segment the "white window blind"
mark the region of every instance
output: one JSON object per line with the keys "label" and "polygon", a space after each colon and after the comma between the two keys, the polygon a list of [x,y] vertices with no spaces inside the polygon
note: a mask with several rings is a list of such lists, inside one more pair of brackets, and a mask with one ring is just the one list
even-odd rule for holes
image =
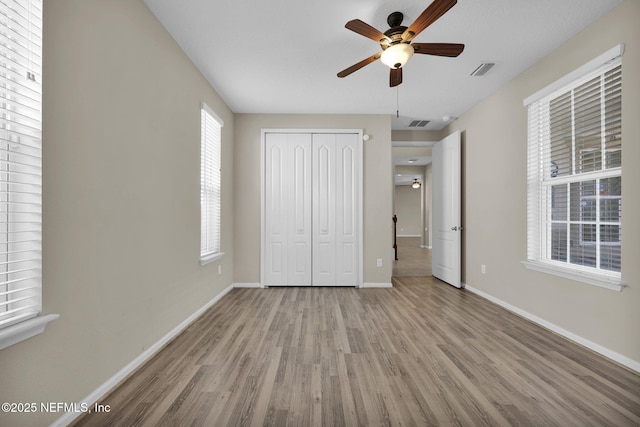
{"label": "white window blind", "polygon": [[201,112],[201,250],[200,254],[201,264],[207,263],[221,255],[221,151],[221,133],[223,121],[204,103]]}
{"label": "white window blind", "polygon": [[4,328],[37,316],[42,309],[41,292],[41,221],[41,72],[42,2],[38,0],[0,0],[0,329]]}
{"label": "white window blind", "polygon": [[614,289],[621,289],[622,186],[622,135],[621,116],[622,94],[622,68],[620,58],[616,58],[556,91],[529,104],[528,112],[528,266],[550,272],[557,271],[559,275]]}

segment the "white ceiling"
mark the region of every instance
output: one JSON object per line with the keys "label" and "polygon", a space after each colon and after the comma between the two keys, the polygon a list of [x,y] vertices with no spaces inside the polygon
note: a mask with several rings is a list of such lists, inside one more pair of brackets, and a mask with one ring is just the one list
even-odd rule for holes
{"label": "white ceiling", "polygon": [[[409,26],[432,0],[399,0],[392,2],[380,0],[336,0],[314,1],[284,0],[144,0],[148,6],[229,106],[234,113],[388,114],[393,116],[392,129],[406,129],[410,121],[417,119],[432,121],[423,130],[438,130],[445,126],[442,116],[457,117],[516,76],[618,4],[622,0],[461,0],[447,13],[415,38],[414,42],[445,42],[466,44],[464,51],[457,59],[416,54],[405,66],[400,88],[389,88],[389,68],[377,61],[341,80],[336,73],[378,52],[380,48],[376,42],[344,28],[345,22],[358,18],[383,32],[388,28],[387,15],[397,10],[406,15],[402,25]],[[469,77],[470,73],[483,61],[495,62],[496,66],[483,77]],[[398,100],[400,119],[395,118]]]}
{"label": "white ceiling", "polygon": [[424,166],[432,162],[432,156],[394,156],[394,164],[397,166]]}

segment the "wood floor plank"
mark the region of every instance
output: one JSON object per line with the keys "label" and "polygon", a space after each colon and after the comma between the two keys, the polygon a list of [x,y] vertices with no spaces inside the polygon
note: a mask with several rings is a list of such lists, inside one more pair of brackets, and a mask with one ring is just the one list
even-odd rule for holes
{"label": "wood floor plank", "polygon": [[491,302],[428,277],[395,277],[391,289],[311,288],[234,289],[162,349],[148,363],[98,401],[111,406],[111,413],[89,413],[76,421],[77,426],[211,426],[313,426],[428,425],[493,426],[510,425],[533,426],[599,425],[640,426],[640,375],[505,310]]}

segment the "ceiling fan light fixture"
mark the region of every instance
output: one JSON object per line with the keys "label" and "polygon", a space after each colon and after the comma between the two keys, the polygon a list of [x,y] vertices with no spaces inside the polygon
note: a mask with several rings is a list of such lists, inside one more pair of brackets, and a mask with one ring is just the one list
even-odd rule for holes
{"label": "ceiling fan light fixture", "polygon": [[[448,57],[457,57],[464,51],[464,44],[458,43],[412,43],[413,39],[421,32],[447,12],[456,4],[458,0],[432,0],[430,4],[409,27],[401,26],[403,16],[402,12],[393,12],[387,19],[390,28],[383,33],[360,19],[354,19],[347,22],[345,28],[370,39],[379,44],[382,50],[355,64],[337,73],[337,77],[343,78],[371,63],[381,58],[381,62],[391,68],[389,74],[389,87],[396,87],[402,83],[402,69],[414,53]],[[395,114],[399,119],[399,110]]]}
{"label": "ceiling fan light fixture", "polygon": [[412,186],[412,188],[416,189],[420,188],[421,184],[418,180],[419,179],[414,179],[414,181],[411,186]]}
{"label": "ceiling fan light fixture", "polygon": [[399,43],[391,46],[386,49],[382,54],[380,58],[381,62],[391,68],[395,69],[403,67],[409,59],[413,56],[414,52],[414,48],[410,45],[406,43]]}

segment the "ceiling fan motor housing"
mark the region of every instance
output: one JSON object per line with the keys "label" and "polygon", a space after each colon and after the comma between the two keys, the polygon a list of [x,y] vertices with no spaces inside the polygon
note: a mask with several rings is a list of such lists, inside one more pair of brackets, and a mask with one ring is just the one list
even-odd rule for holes
{"label": "ceiling fan motor housing", "polygon": [[[384,34],[385,35],[392,40],[391,45],[396,44],[403,41],[401,37],[407,27],[401,25],[404,15],[400,12],[397,11],[390,14],[387,19],[387,22],[390,27]],[[382,43],[384,49],[390,44]]]}

